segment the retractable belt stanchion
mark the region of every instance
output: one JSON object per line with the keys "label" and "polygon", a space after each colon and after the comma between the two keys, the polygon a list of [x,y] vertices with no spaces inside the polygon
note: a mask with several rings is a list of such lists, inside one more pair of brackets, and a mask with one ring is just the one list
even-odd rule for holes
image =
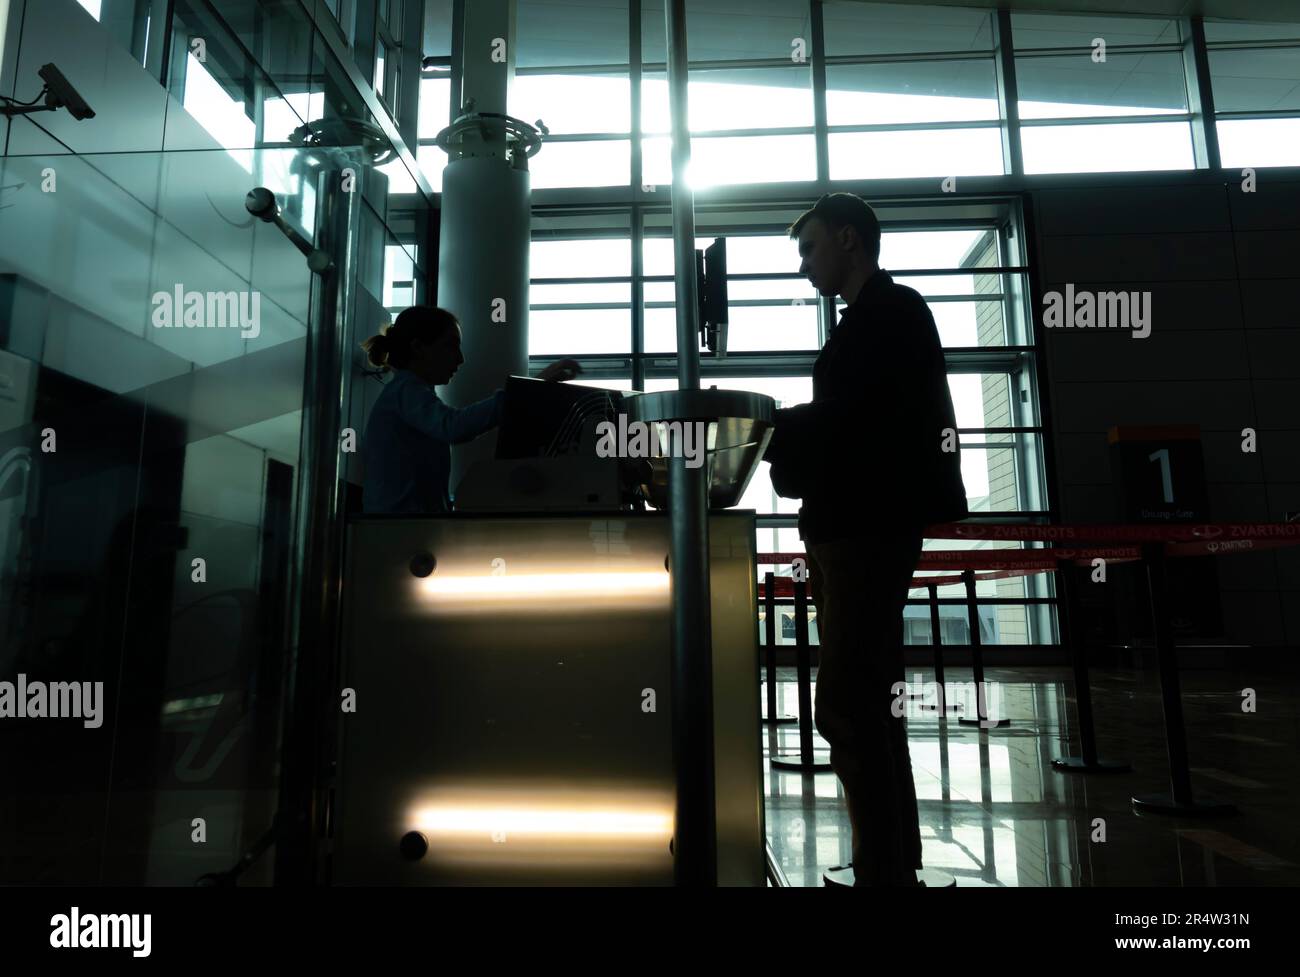
{"label": "retractable belt stanchion", "polygon": [[1074,605],[1074,581],[1070,574],[1073,563],[1067,559],[1058,560],[1057,581],[1060,630],[1063,641],[1068,645],[1073,667],[1076,705],[1082,757],[1059,757],[1052,760],[1052,768],[1058,772],[1109,773],[1125,772],[1131,770],[1131,765],[1123,761],[1099,760],[1096,752],[1095,733],[1086,650]]}
{"label": "retractable belt stanchion", "polygon": [[934,661],[935,683],[937,691],[937,701],[934,706],[922,704],[920,709],[930,711],[938,711],[939,717],[946,719],[946,711],[959,712],[963,707],[958,703],[948,703],[947,698],[942,646],[942,641],[937,591],[937,585],[931,583],[928,587],[931,635],[934,652]]}
{"label": "retractable belt stanchion", "polygon": [[779,714],[778,709],[776,662],[776,628],[775,573],[768,571],[764,578],[765,637],[766,643],[766,698],[767,708],[763,723],[770,725],[780,725],[791,724],[797,721],[796,717]]}
{"label": "retractable belt stanchion", "polygon": [[[937,599],[937,585],[931,583],[928,588],[932,642],[934,646],[935,662],[935,680],[938,698],[935,708],[922,705],[922,709],[933,708],[938,710],[940,720],[947,719],[945,713],[950,710],[960,712],[961,706],[957,704],[948,704],[946,695],[939,610]],[[951,874],[932,869],[922,869],[917,872],[918,883],[925,887],[956,887],[956,879]],[[946,734],[942,722],[940,726],[941,750],[941,780],[945,803],[951,799],[948,794],[949,772],[946,751]],[[951,840],[950,826],[947,840]]]}
{"label": "retractable belt stanchion", "polygon": [[1171,793],[1134,796],[1131,804],[1137,813],[1171,815],[1189,817],[1219,816],[1238,813],[1234,805],[1204,797],[1198,801],[1193,799],[1188,762],[1176,649],[1169,622],[1166,601],[1166,575],[1164,545],[1160,543],[1149,543],[1142,546],[1149,588],[1154,638],[1158,660],[1171,784]]}
{"label": "retractable belt stanchion", "polygon": [[904,672],[904,698],[909,701],[921,702],[924,709],[923,701],[926,696],[923,688],[919,689],[911,689],[906,682],[906,675]]}
{"label": "retractable belt stanchion", "polygon": [[972,665],[976,696],[976,716],[959,718],[959,723],[963,725],[974,725],[983,728],[1001,727],[1010,725],[1010,719],[992,719],[987,716],[981,634],[979,625],[975,575],[973,570],[967,569],[961,573],[965,585],[972,660]]}
{"label": "retractable belt stanchion", "polygon": [[795,624],[798,664],[800,753],[797,759],[778,756],[773,756],[771,763],[774,768],[797,770],[807,773],[832,769],[828,759],[819,759],[815,756],[813,746],[813,707],[808,619],[807,582],[796,578],[793,582],[795,607]]}

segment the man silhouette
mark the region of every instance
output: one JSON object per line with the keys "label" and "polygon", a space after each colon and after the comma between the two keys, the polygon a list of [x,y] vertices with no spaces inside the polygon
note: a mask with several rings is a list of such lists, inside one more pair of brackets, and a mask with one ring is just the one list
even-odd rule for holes
{"label": "man silhouette", "polygon": [[927,524],[963,519],[968,513],[944,359],[935,324],[923,298],[879,268],[880,226],[873,209],[855,194],[837,193],[824,196],[788,229],[801,255],[800,271],[823,296],[842,295],[847,305],[813,366],[813,402],[777,411],[774,436],[767,452],[773,485],[779,496],[802,499],[798,529],[806,547],[810,589],[817,612],[819,655],[815,704],[815,726],[830,746],[831,764],[844,787],[851,824],[855,885],[916,885],[922,863],[918,814],[904,719],[893,714],[894,684],[904,680],[902,613]]}

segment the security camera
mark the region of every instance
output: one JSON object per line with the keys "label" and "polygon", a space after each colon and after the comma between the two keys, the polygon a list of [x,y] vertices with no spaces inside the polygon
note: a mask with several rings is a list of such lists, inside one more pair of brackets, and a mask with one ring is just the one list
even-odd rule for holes
{"label": "security camera", "polygon": [[[40,68],[38,73],[46,84],[34,100],[25,103],[6,96],[0,96],[0,115],[10,118],[42,111],[53,111],[66,107],[76,120],[94,119],[95,114],[64,75],[50,62]],[[36,104],[43,95],[45,104]]]}
{"label": "security camera", "polygon": [[39,69],[38,74],[47,85],[46,104],[53,109],[65,106],[76,120],[95,118],[95,113],[82,98],[74,87],[53,63],[47,63]]}

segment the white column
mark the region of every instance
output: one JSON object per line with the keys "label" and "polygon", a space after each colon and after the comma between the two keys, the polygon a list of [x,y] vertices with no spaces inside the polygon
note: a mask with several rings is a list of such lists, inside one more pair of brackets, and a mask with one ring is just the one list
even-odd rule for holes
{"label": "white column", "polygon": [[[529,173],[507,162],[505,132],[500,126],[490,122],[475,128],[453,147],[453,156],[443,174],[437,303],[455,314],[462,324],[465,362],[452,383],[438,391],[452,406],[463,406],[487,396],[503,385],[508,374],[527,374],[528,253],[530,236]],[[505,114],[515,61],[515,0],[475,0],[465,4],[461,111]],[[451,482],[453,494],[466,469],[477,460],[492,457],[496,439],[494,432],[470,444],[453,448]]]}

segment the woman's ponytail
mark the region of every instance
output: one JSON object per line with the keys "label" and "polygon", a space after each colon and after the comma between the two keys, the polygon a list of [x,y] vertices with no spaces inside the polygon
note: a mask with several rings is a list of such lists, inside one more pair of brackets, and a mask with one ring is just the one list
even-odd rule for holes
{"label": "woman's ponytail", "polygon": [[380,368],[387,368],[393,340],[387,333],[393,326],[385,326],[379,333],[367,339],[360,344],[366,353],[369,363],[373,366]]}

